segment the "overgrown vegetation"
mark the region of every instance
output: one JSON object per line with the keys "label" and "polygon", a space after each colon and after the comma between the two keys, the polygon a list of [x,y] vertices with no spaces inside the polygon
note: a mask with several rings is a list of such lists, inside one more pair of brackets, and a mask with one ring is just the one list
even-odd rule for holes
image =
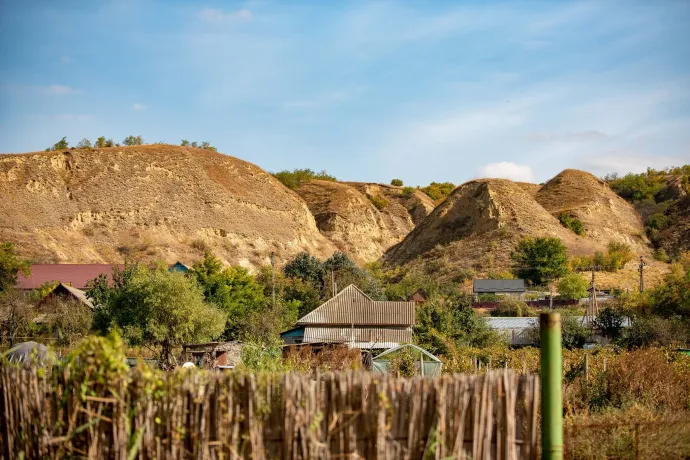
{"label": "overgrown vegetation", "polygon": [[398,179],[395,179],[391,180],[391,185],[394,186],[402,186],[404,185],[402,180]]}
{"label": "overgrown vegetation", "polygon": [[535,285],[544,285],[549,282],[564,276],[568,271],[568,264],[567,249],[560,239],[553,237],[538,237],[534,238],[526,238],[520,241],[511,254],[511,258],[514,265],[513,271],[517,277],[525,280]]}
{"label": "overgrown vegetation", "polygon": [[197,148],[205,150],[217,151],[216,147],[212,146],[208,141],[199,142],[195,141],[182,140],[180,145],[184,147],[186,147]]}
{"label": "overgrown vegetation", "polygon": [[620,196],[633,204],[642,216],[645,228],[645,233],[656,250],[655,254],[659,260],[666,261],[677,258],[683,250],[688,250],[687,243],[674,239],[666,230],[671,228],[681,217],[675,207],[684,196],[690,194],[690,164],[682,166],[657,170],[649,168],[645,172],[638,174],[631,173],[621,177],[616,174],[608,174],[604,179],[613,190]]}
{"label": "overgrown vegetation", "polygon": [[420,188],[421,191],[425,193],[431,198],[435,201],[440,201],[446,197],[454,190],[455,186],[453,183],[447,182],[441,183],[433,182],[425,187]]}
{"label": "overgrown vegetation", "polygon": [[628,244],[611,241],[608,245],[606,254],[598,250],[593,256],[576,256],[571,259],[571,266],[573,270],[591,270],[593,267],[599,270],[610,272],[615,272],[623,268],[629,262],[633,259],[633,252]]}
{"label": "overgrown vegetation", "polygon": [[291,189],[295,189],[299,187],[303,184],[312,180],[317,180],[338,181],[335,177],[328,174],[326,171],[316,172],[310,169],[295,169],[291,171],[286,170],[273,174],[277,179],[287,187]]}
{"label": "overgrown vegetation", "polygon": [[369,200],[379,211],[385,209],[389,202],[386,198],[379,194],[375,195],[367,194],[366,195]]}
{"label": "overgrown vegetation", "polygon": [[583,226],[580,220],[576,218],[567,212],[561,212],[558,216],[559,222],[566,228],[581,236],[585,234]]}

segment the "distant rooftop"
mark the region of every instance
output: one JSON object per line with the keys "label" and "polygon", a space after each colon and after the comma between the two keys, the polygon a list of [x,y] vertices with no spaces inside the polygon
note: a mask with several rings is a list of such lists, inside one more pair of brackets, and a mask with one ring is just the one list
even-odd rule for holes
{"label": "distant rooftop", "polygon": [[474,280],[473,287],[474,293],[513,293],[517,292],[521,293],[525,291],[525,284],[523,279],[485,279],[483,280]]}

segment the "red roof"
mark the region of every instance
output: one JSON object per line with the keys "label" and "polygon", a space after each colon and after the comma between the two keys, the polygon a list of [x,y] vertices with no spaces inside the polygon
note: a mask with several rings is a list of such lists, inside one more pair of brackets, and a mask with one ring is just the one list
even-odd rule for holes
{"label": "red roof", "polygon": [[[39,287],[47,282],[57,281],[67,285],[80,289],[85,289],[87,282],[97,277],[101,274],[105,274],[110,278],[112,277],[113,265],[109,264],[37,264],[31,266],[31,274],[28,278],[20,274],[18,278],[18,287],[21,289],[34,289]],[[124,269],[124,265],[117,265],[120,269]]]}

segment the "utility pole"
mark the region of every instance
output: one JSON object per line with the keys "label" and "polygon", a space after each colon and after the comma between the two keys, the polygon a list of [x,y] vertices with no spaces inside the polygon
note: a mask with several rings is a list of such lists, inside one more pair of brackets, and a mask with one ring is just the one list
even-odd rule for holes
{"label": "utility pole", "polygon": [[591,271],[591,279],[589,291],[590,291],[589,302],[585,315],[582,321],[583,325],[591,324],[598,314],[598,305],[596,295],[595,274],[595,270],[599,268],[597,266],[590,267]]}
{"label": "utility pole", "polygon": [[276,305],[275,290],[275,254],[273,251],[271,254],[272,278],[272,296],[273,308],[275,309]]}
{"label": "utility pole", "polygon": [[639,266],[638,270],[640,274],[639,288],[639,292],[642,293],[644,292],[644,266],[647,265],[644,261],[642,256],[640,256],[640,259]]}
{"label": "utility pole", "polygon": [[553,298],[554,294],[553,283],[553,279],[550,284],[550,296],[549,311],[553,311]]}
{"label": "utility pole", "polygon": [[335,282],[334,271],[332,267],[331,270],[331,282],[332,296],[333,298],[336,294],[336,287]]}

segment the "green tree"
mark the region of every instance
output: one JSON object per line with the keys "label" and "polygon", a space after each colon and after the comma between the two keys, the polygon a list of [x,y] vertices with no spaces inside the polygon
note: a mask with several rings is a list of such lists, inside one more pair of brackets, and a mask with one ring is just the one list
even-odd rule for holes
{"label": "green tree", "polygon": [[92,146],[91,141],[85,138],[84,138],[77,144],[77,148],[83,149],[88,148],[92,148]]}
{"label": "green tree", "polygon": [[394,186],[403,186],[403,181],[399,179],[394,179],[391,181],[391,185]]}
{"label": "green tree", "polygon": [[667,318],[674,316],[678,316],[686,319],[690,318],[690,270],[684,270],[682,266],[677,264],[672,267],[671,272],[666,275],[663,282],[649,293],[649,299],[652,306],[652,312],[657,315]]}
{"label": "green tree", "polygon": [[0,342],[8,341],[10,346],[13,346],[17,335],[25,333],[29,328],[33,319],[36,315],[35,306],[29,302],[27,296],[15,287],[12,286],[0,292]]}
{"label": "green tree", "polygon": [[169,367],[173,364],[173,350],[184,343],[204,341],[219,337],[222,333],[226,322],[226,315],[214,305],[205,303],[203,294],[197,284],[180,272],[160,268],[152,269],[139,266],[125,286],[109,298],[109,311],[112,316],[111,326],[119,328],[130,344],[147,346],[156,351],[163,365]]}
{"label": "green tree", "polygon": [[46,149],[46,151],[51,151],[64,150],[69,148],[69,145],[67,140],[65,136],[63,138],[52,146]]}
{"label": "green tree", "polygon": [[576,273],[572,273],[565,276],[558,281],[557,288],[559,297],[563,299],[574,300],[587,297],[588,293],[587,289],[588,287],[588,282],[583,277]]}
{"label": "green tree", "polygon": [[[353,284],[374,300],[385,300],[385,292],[375,277],[367,271],[361,268],[345,254],[341,252],[336,252],[323,263],[324,275],[327,280],[329,275],[332,271],[339,291],[351,284]],[[325,283],[326,287],[326,295],[333,295],[330,289],[329,283]]]}
{"label": "green tree", "polygon": [[560,239],[553,237],[540,237],[532,238],[528,237],[520,241],[517,246],[511,254],[511,258],[515,266],[514,271],[518,277],[531,282],[536,285],[543,285],[549,282],[565,275],[568,271],[568,264],[567,249]]}
{"label": "green tree", "polygon": [[0,293],[3,291],[16,285],[17,283],[19,272],[26,276],[30,276],[30,263],[27,261],[20,258],[14,246],[11,242],[0,243]]}
{"label": "green tree", "polygon": [[447,182],[442,183],[432,182],[430,185],[422,188],[420,190],[425,193],[431,198],[436,201],[442,199],[446,197],[454,190],[455,186],[453,183]]}
{"label": "green tree", "polygon": [[107,139],[103,136],[99,136],[101,137],[98,137],[96,142],[95,145],[96,148],[102,148],[113,147],[115,143],[111,139]]}
{"label": "green tree", "polygon": [[133,146],[142,145],[143,141],[142,136],[139,135],[137,136],[130,135],[123,140],[123,144],[127,146]]}
{"label": "green tree", "polygon": [[184,139],[182,140],[180,145],[184,147],[186,147],[190,146],[190,142],[188,140],[184,140]]}
{"label": "green tree", "polygon": [[[591,331],[588,326],[583,325],[578,317],[572,314],[566,313],[561,316],[561,324],[562,346],[568,349],[582,348],[591,338]],[[538,347],[540,342],[540,336],[539,325],[537,324],[526,331],[529,337]]]}
{"label": "green tree", "polygon": [[227,322],[224,337],[228,339],[236,339],[240,337],[243,325],[249,320],[253,312],[262,311],[266,304],[262,287],[245,268],[237,266],[225,267],[211,252],[206,252],[203,260],[194,264],[192,269],[186,274],[199,283],[206,301],[214,304],[227,314]]}
{"label": "green tree", "polygon": [[592,325],[603,334],[602,335],[616,341],[621,334],[625,320],[625,316],[617,309],[610,307],[604,307],[599,313]]}
{"label": "green tree", "polygon": [[316,257],[312,256],[306,252],[300,252],[284,266],[283,271],[286,277],[300,279],[312,283],[313,285],[321,287],[323,284],[324,268],[322,263]]}

